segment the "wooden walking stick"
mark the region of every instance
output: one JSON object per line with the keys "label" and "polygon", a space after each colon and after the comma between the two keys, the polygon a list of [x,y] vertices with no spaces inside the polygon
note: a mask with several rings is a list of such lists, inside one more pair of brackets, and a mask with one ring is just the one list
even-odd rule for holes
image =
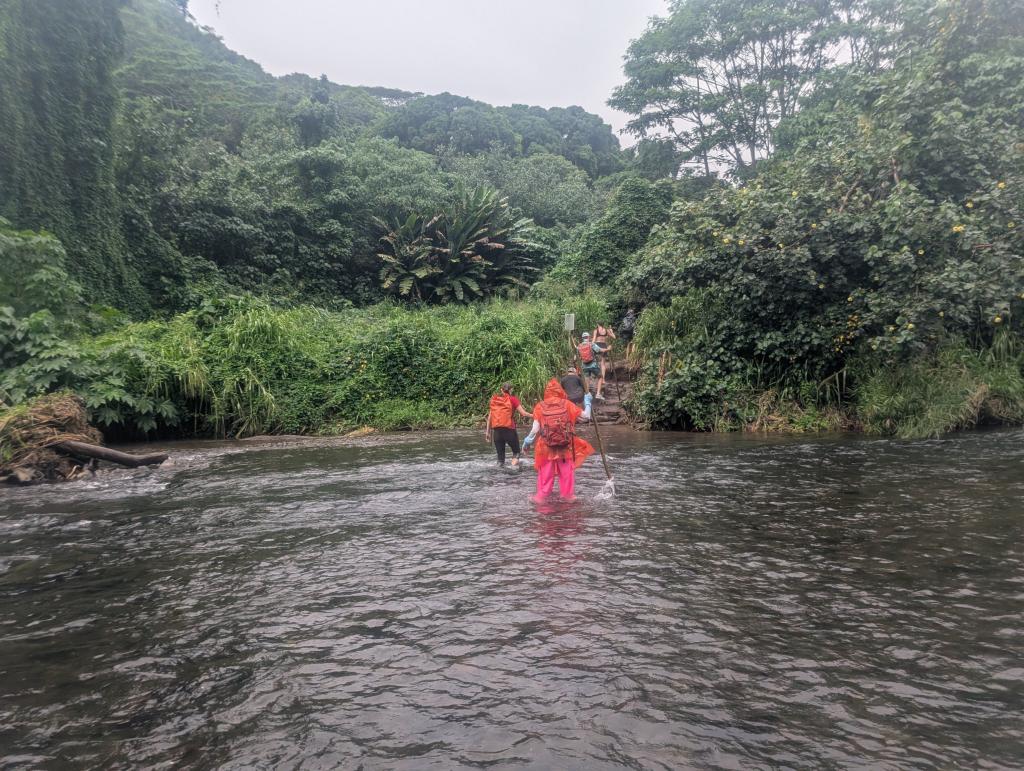
{"label": "wooden walking stick", "polygon": [[[596,409],[592,399],[591,408],[591,421],[595,430],[595,434],[603,465],[607,481],[611,484],[612,480],[611,473],[599,428]],[[587,394],[591,393],[588,380],[582,366],[582,360],[578,355],[578,351],[574,347],[575,354],[573,358],[574,365],[579,358],[579,372]]]}
{"label": "wooden walking stick", "polygon": [[[582,366],[582,359],[577,348],[572,343],[572,331],[574,327],[575,316],[567,313],[565,321],[565,327],[569,341],[572,354],[572,360],[575,366],[578,359],[578,370],[586,392],[591,393],[588,379]],[[596,411],[592,400],[591,407],[591,420],[593,424],[607,482],[611,487],[611,492],[614,493],[614,485],[603,442],[600,434]]]}
{"label": "wooden walking stick", "polygon": [[608,482],[612,482],[612,477],[599,428],[596,412],[592,410],[591,418],[593,423],[594,428],[599,450],[601,455],[603,467],[605,472],[606,478]]}

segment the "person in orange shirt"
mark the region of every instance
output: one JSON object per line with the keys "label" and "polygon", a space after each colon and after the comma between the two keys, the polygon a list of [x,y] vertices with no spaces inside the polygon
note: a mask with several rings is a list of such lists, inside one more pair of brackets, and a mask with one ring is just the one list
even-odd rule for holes
{"label": "person in orange shirt", "polygon": [[523,408],[518,398],[513,395],[511,382],[502,383],[501,393],[491,397],[490,408],[485,430],[485,440],[490,441],[492,436],[500,467],[505,465],[506,445],[512,450],[513,458],[511,466],[518,466],[520,454],[520,444],[516,426],[516,413],[526,418],[531,417]]}
{"label": "person in orange shirt", "polygon": [[563,499],[574,499],[575,471],[594,450],[592,446],[573,432],[577,420],[591,420],[591,394],[587,393],[584,399],[585,408],[581,409],[571,402],[557,379],[553,378],[546,386],[543,400],[535,406],[533,413],[533,428],[522,444],[525,450],[536,441],[535,468],[538,473],[536,494],[532,500],[541,501],[552,493],[555,477],[559,478],[559,492]]}

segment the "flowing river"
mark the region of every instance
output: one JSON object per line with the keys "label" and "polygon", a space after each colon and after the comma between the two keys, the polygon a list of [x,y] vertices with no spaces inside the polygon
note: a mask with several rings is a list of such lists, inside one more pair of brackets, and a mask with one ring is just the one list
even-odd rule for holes
{"label": "flowing river", "polygon": [[590,459],[578,477],[578,502],[532,505],[533,471],[498,471],[477,432],[289,442],[179,445],[172,467],[104,475],[64,485],[0,490],[0,768],[560,768],[1013,768],[1024,763],[1024,433],[1004,431],[913,443],[851,437],[777,438],[637,433],[607,430],[618,496],[601,499],[600,459]]}

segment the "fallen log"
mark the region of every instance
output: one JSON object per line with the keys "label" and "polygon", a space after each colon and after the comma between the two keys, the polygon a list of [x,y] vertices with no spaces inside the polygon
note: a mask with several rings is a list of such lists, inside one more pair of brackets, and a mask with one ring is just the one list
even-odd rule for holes
{"label": "fallen log", "polygon": [[53,446],[58,449],[73,455],[106,461],[132,468],[148,465],[154,465],[162,463],[169,458],[168,453],[151,453],[140,455],[131,454],[100,446],[77,441],[64,441]]}

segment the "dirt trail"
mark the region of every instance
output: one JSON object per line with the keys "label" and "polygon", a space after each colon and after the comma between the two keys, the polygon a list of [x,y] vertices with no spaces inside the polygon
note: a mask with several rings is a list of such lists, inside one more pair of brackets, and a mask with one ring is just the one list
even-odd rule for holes
{"label": "dirt trail", "polygon": [[632,396],[632,384],[629,373],[624,364],[616,359],[614,367],[610,362],[607,369],[607,380],[603,390],[604,401],[597,400],[593,402],[596,419],[603,425],[619,423],[624,424],[630,423],[629,417],[623,405]]}

